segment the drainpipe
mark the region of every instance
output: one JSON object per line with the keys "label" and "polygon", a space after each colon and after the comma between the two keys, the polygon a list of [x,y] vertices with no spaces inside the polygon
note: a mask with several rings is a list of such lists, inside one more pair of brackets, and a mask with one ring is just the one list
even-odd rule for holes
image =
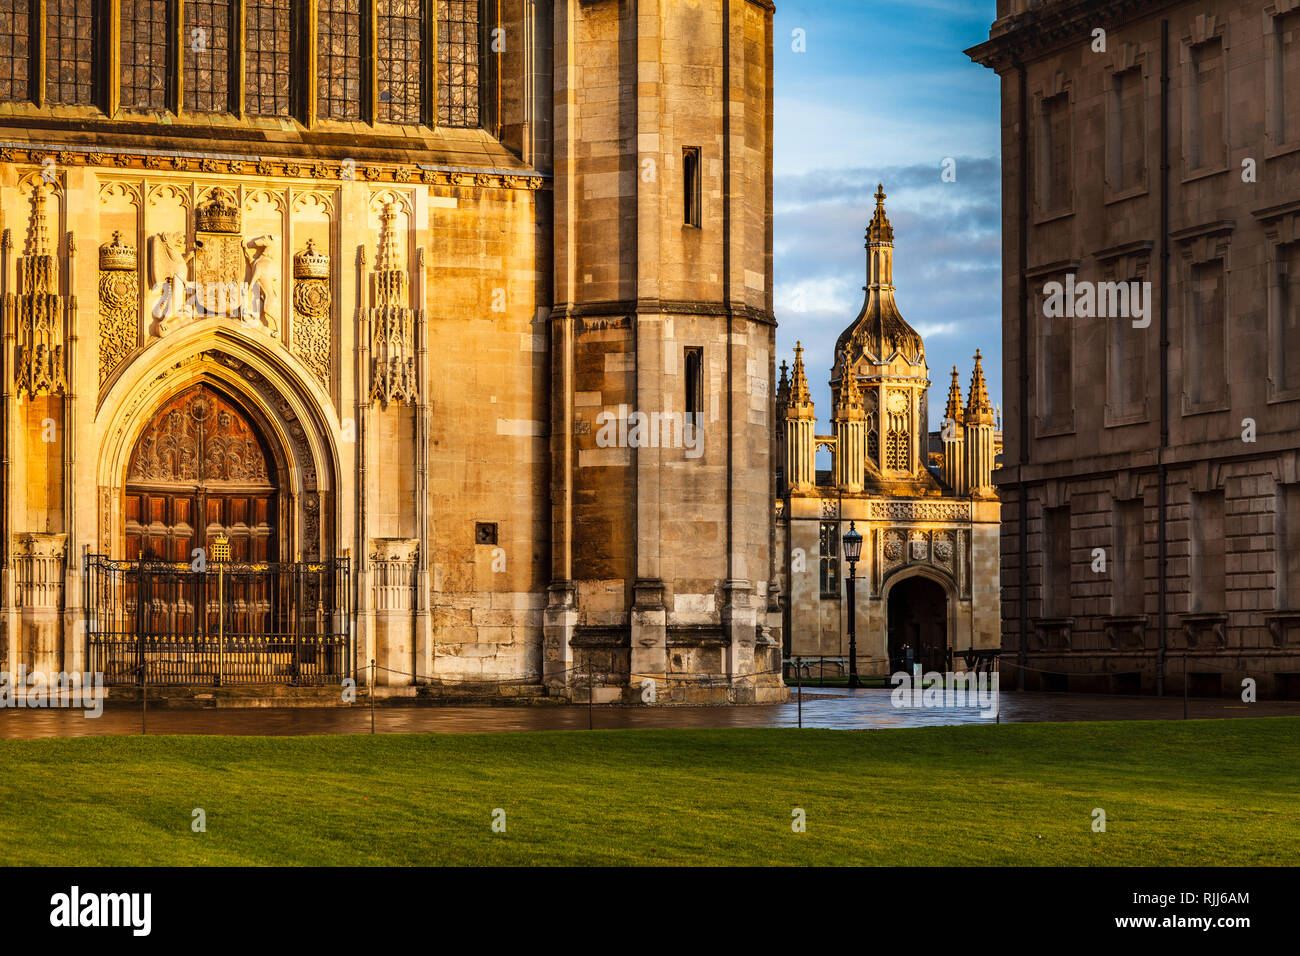
{"label": "drainpipe", "polygon": [[1019,358],[1019,462],[1017,487],[1018,507],[1018,584],[1019,630],[1016,690],[1023,691],[1025,687],[1029,625],[1027,556],[1028,550],[1028,514],[1027,489],[1023,476],[1029,461],[1030,416],[1029,333],[1028,243],[1029,161],[1027,82],[1027,72],[1023,63],[1017,63],[1019,110],[1018,284]]}
{"label": "drainpipe", "polygon": [[1169,116],[1169,70],[1168,19],[1161,21],[1160,136],[1161,140],[1160,229],[1160,427],[1160,444],[1158,450],[1158,633],[1159,637],[1156,672],[1156,691],[1158,696],[1164,695],[1166,653],[1167,649],[1167,476],[1166,451],[1169,446],[1169,335],[1168,322],[1169,244],[1169,193],[1170,175],[1168,122]]}

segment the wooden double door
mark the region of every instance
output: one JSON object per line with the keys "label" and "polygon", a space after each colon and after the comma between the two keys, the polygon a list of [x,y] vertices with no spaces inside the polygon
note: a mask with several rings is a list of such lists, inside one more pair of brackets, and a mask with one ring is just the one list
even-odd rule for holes
{"label": "wooden double door", "polygon": [[230,540],[233,563],[263,563],[277,561],[280,498],[273,459],[252,417],[228,396],[203,383],[176,396],[160,408],[138,439],[130,460],[124,491],[125,558],[190,563],[196,548],[205,548],[209,557],[214,539],[222,534]]}

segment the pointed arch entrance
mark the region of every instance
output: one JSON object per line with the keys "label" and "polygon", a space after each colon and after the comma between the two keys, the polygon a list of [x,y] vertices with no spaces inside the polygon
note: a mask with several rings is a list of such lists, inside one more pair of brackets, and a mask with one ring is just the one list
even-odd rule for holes
{"label": "pointed arch entrance", "polygon": [[922,672],[941,671],[948,669],[949,627],[949,595],[943,584],[927,576],[914,575],[894,582],[889,589],[887,600],[888,651],[892,671],[906,670],[909,662],[921,664]]}
{"label": "pointed arch entrance", "polygon": [[197,547],[209,553],[217,536],[228,537],[234,562],[263,563],[278,560],[281,502],[278,478],[281,471],[258,417],[231,395],[210,382],[199,382],[164,403],[143,428],[130,457],[123,493],[123,526],[127,557],[187,563]]}

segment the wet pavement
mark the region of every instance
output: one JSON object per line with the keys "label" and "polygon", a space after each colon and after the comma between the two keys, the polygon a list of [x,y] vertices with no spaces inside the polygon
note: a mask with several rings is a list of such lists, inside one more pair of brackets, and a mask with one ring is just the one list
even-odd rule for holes
{"label": "wet pavement", "polygon": [[[373,715],[375,733],[430,733],[571,730],[595,729],[672,728],[795,727],[799,721],[799,708],[792,690],[791,702],[782,705],[662,707],[656,708],[566,706],[380,706]],[[157,709],[146,713],[148,734],[317,735],[370,733],[372,713],[364,703],[348,708],[226,708],[199,710]],[[894,708],[889,689],[804,688],[802,711],[803,727],[834,729],[878,729],[995,722],[981,707]],[[1128,697],[1003,692],[999,701],[1001,722],[1183,719],[1183,698]],[[141,733],[141,709],[118,704],[105,707],[100,718],[86,718],[80,710],[0,709],[0,739],[131,734]],[[1300,716],[1300,702],[1260,702],[1246,705],[1235,699],[1192,699],[1187,710],[1192,719],[1279,716]]]}

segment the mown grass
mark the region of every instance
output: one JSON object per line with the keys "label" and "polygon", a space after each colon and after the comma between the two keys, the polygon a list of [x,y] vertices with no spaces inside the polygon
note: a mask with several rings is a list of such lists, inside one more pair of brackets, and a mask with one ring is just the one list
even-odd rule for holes
{"label": "mown grass", "polygon": [[[1293,865],[1300,859],[1300,717],[1211,721],[1047,724],[942,727],[874,732],[760,729],[287,737],[112,737],[0,741],[0,863],[51,865],[764,864]],[[793,808],[806,811],[807,832],[792,832]],[[206,833],[191,831],[193,809],[206,811]],[[494,808],[506,811],[506,832],[491,830]],[[1106,833],[1093,832],[1094,807],[1106,812]]]}

